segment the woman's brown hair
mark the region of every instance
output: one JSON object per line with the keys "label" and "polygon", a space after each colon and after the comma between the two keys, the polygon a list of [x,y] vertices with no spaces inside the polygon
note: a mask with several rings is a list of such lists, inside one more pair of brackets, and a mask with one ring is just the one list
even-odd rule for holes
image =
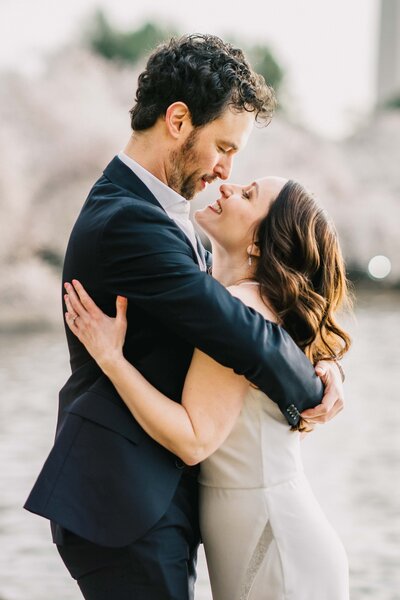
{"label": "woman's brown hair", "polygon": [[312,195],[296,182],[288,180],[257,229],[257,244],[260,254],[255,273],[255,279],[261,284],[261,293],[276,312],[280,322],[313,363],[325,358],[330,359],[341,358],[349,349],[351,342],[349,335],[335,321],[335,312],[342,307],[351,305],[344,264],[335,228],[324,210],[317,204]]}

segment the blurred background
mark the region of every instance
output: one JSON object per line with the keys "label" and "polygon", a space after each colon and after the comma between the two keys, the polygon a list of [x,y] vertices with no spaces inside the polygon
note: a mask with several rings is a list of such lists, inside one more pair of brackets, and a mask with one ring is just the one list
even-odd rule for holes
{"label": "blurred background", "polygon": [[[312,191],[336,222],[356,296],[355,313],[342,318],[354,337],[354,347],[343,362],[346,373],[346,409],[334,421],[318,429],[304,441],[305,467],[317,496],[345,544],[350,560],[352,600],[400,600],[400,442],[399,379],[400,289],[400,0],[338,0],[328,3],[317,0],[249,0],[245,3],[203,0],[199,6],[178,0],[148,0],[141,6],[125,0],[69,0],[68,4],[44,0],[0,0],[0,477],[0,600],[73,600],[80,597],[50,541],[47,522],[22,510],[22,505],[51,446],[55,428],[57,395],[69,372],[60,301],[61,268],[69,233],[90,187],[130,135],[128,112],[133,103],[137,78],[152,47],[171,36],[191,32],[214,33],[244,48],[253,65],[277,91],[280,108],[268,128],[255,130],[245,152],[237,157],[231,179],[243,184],[268,173],[297,179]],[[204,557],[201,553],[196,600],[210,600]],[[216,183],[193,202],[193,211],[219,196]]]}

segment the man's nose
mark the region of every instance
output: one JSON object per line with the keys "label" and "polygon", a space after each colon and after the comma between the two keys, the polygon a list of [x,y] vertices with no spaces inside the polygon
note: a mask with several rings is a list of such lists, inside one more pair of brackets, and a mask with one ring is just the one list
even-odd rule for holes
{"label": "man's nose", "polygon": [[227,180],[229,177],[232,169],[233,157],[228,155],[223,155],[225,156],[221,157],[214,169],[214,171],[221,180]]}

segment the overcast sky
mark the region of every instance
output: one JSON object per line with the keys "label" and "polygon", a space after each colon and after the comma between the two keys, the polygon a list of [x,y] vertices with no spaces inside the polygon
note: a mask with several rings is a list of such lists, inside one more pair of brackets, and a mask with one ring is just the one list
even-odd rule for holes
{"label": "overcast sky", "polygon": [[135,28],[149,18],[174,24],[183,32],[206,32],[221,35],[232,33],[243,40],[269,44],[287,71],[293,106],[298,106],[298,115],[316,130],[333,137],[339,137],[371,107],[374,101],[379,17],[379,0],[201,0],[196,2],[188,0],[85,0],[0,0],[0,67],[8,66],[31,70],[38,68],[44,52],[78,36],[82,30],[82,24],[96,7],[102,7],[117,26]]}

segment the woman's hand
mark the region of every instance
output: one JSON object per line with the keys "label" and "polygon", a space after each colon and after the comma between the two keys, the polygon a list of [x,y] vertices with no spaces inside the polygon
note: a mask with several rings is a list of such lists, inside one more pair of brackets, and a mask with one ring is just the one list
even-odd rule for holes
{"label": "woman's hand", "polygon": [[111,318],[101,311],[88,294],[78,280],[72,280],[72,285],[68,282],[64,284],[67,293],[64,296],[67,309],[65,316],[68,327],[78,338],[103,371],[106,373],[108,368],[123,358],[123,347],[127,326],[126,314],[127,306],[127,299],[117,295],[116,306],[116,318]]}

